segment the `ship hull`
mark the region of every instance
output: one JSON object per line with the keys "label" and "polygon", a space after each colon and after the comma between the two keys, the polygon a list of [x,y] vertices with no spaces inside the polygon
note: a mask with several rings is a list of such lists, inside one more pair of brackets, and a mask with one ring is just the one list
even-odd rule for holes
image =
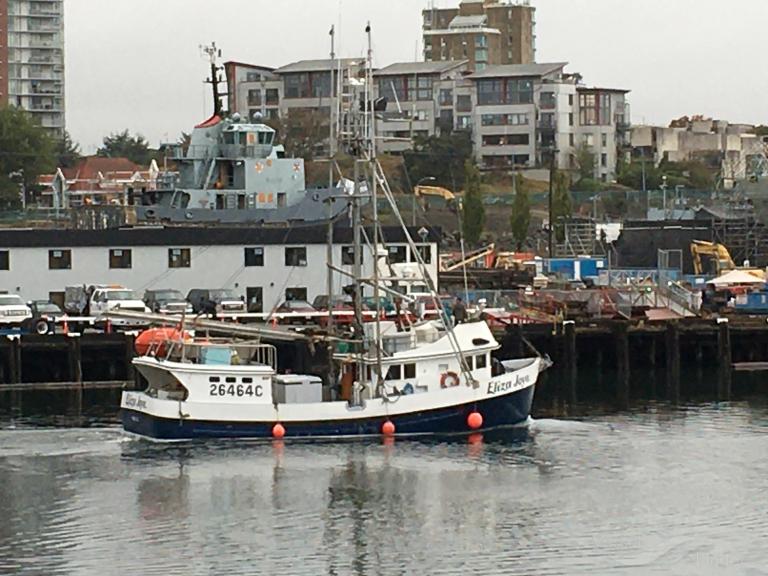
{"label": "ship hull", "polygon": [[[338,420],[311,420],[284,422],[285,438],[343,438],[381,436],[383,423],[388,420],[395,424],[396,436],[411,436],[468,434],[476,431],[469,428],[468,417],[472,412],[479,412],[483,418],[482,431],[527,424],[535,391],[535,383],[524,388],[499,396],[452,406],[393,414],[384,419],[380,416]],[[180,440],[202,438],[272,438],[275,421],[228,421],[197,419],[184,417],[176,418],[161,417],[143,410],[124,408],[121,412],[123,427],[127,432],[158,440]]]}

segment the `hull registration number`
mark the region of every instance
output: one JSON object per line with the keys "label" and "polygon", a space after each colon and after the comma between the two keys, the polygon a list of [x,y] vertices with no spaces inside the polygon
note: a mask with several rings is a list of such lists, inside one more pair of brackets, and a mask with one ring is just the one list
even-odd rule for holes
{"label": "hull registration number", "polygon": [[209,396],[216,397],[263,397],[263,385],[225,384],[210,384],[209,392]]}

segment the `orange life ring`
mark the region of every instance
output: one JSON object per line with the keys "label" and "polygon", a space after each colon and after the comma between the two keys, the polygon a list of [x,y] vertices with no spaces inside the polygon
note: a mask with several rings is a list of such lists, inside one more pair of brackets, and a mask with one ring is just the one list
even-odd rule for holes
{"label": "orange life ring", "polygon": [[[460,384],[460,380],[458,374],[454,372],[450,371],[445,373],[441,376],[440,384],[443,389],[451,387],[458,387]],[[451,383],[449,383],[449,378],[450,380]]]}

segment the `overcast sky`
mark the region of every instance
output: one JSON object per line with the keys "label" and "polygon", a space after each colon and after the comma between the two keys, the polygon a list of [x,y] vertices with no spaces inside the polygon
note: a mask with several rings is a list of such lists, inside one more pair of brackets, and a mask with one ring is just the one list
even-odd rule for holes
{"label": "overcast sky", "polygon": [[[429,5],[427,0],[134,0],[65,0],[67,120],[68,129],[85,153],[93,153],[104,135],[127,128],[145,136],[153,145],[175,138],[210,113],[212,107],[207,89],[202,83],[208,69],[198,46],[215,40],[223,52],[223,59],[278,66],[300,59],[325,58],[329,51],[328,29],[336,23],[340,56],[361,56],[365,49],[365,21],[372,21],[376,66],[421,58],[420,30],[421,10]],[[568,61],[568,71],[582,73],[586,84],[631,89],[632,121],[664,124],[681,115],[702,114],[736,122],[768,123],[768,119],[765,26],[768,21],[768,0],[532,0],[537,9],[537,61]],[[455,6],[459,0],[435,0],[437,7]]]}

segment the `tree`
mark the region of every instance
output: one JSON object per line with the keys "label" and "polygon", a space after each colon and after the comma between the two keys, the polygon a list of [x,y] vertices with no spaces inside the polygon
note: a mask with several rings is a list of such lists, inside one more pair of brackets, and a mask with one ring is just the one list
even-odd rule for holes
{"label": "tree", "polygon": [[119,133],[113,133],[103,139],[103,146],[97,150],[97,155],[101,157],[119,158],[121,157],[126,158],[137,164],[144,166],[149,165],[155,155],[155,151],[151,150],[148,143],[144,137],[139,134],[132,136],[127,129]]}
{"label": "tree", "polygon": [[54,143],[46,131],[37,124],[27,112],[15,107],[0,108],[0,206],[7,208],[15,208],[21,204],[20,189],[30,190],[35,186],[39,175],[52,172],[55,166]]}
{"label": "tree", "polygon": [[303,159],[308,162],[313,161],[318,155],[322,155],[322,150],[325,146],[330,135],[329,118],[327,114],[323,113],[316,109],[302,108],[291,109],[287,115],[279,119],[269,120],[265,123],[276,130],[285,149],[287,156]]}
{"label": "tree", "polygon": [[68,168],[74,167],[81,158],[80,150],[80,146],[73,141],[69,133],[65,130],[62,138],[56,141],[56,149],[57,163],[59,167]]}
{"label": "tree", "polygon": [[471,244],[478,244],[483,231],[485,222],[485,213],[480,185],[480,172],[471,160],[465,161],[464,178],[463,227],[462,233],[466,241]]}
{"label": "tree", "polygon": [[565,240],[565,221],[569,219],[572,213],[572,199],[570,193],[570,182],[567,173],[557,170],[553,176],[553,196],[551,220],[550,226],[554,226],[555,236],[560,243]]}
{"label": "tree", "polygon": [[415,137],[413,150],[404,153],[405,166],[412,185],[425,178],[435,178],[434,185],[445,187],[454,191],[461,190],[465,185],[466,165],[467,161],[471,161],[473,150],[470,132],[465,131],[457,131],[449,134],[443,133],[439,136]]}
{"label": "tree", "polygon": [[578,170],[579,180],[586,179],[594,179],[596,160],[596,155],[591,147],[585,143],[581,143],[575,150],[575,159]]}
{"label": "tree", "polygon": [[522,250],[524,244],[528,236],[531,218],[531,212],[530,201],[525,180],[521,175],[517,174],[514,179],[515,193],[515,197],[512,206],[512,214],[510,220],[511,231],[516,243],[517,250]]}

